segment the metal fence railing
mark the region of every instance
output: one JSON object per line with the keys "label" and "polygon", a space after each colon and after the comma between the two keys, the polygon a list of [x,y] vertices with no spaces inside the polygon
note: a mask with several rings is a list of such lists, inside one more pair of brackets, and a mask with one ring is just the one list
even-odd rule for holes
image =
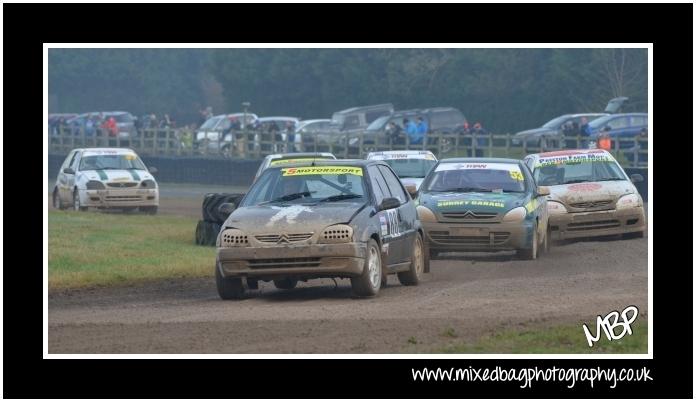
{"label": "metal fence railing", "polygon": [[[339,133],[334,132],[291,134],[273,132],[241,131],[222,134],[218,132],[194,132],[184,129],[156,129],[142,130],[133,135],[121,133],[112,137],[103,130],[94,130],[90,133],[67,127],[61,127],[49,134],[49,152],[66,153],[75,148],[86,147],[128,147],[142,155],[159,156],[191,156],[246,159],[259,159],[269,154],[284,152],[330,152],[341,158],[363,158],[370,152],[388,150],[431,150],[438,158],[471,156],[482,157],[500,157],[520,159],[529,154],[533,153],[567,149],[588,148],[591,141],[586,137],[578,136],[517,141],[511,134],[471,134],[429,133],[423,142],[415,144],[406,136],[394,139],[365,132]],[[648,162],[648,138],[643,136],[613,138],[611,152],[624,167],[646,167]]]}

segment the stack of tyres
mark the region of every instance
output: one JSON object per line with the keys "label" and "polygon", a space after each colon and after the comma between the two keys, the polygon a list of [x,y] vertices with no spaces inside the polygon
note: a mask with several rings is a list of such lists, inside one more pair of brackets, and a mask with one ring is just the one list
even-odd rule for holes
{"label": "stack of tyres", "polygon": [[233,193],[209,193],[205,195],[202,205],[202,215],[203,219],[198,222],[195,233],[195,244],[202,245],[214,246],[222,225],[227,217],[219,211],[220,204],[229,203],[233,203],[237,206],[245,194]]}

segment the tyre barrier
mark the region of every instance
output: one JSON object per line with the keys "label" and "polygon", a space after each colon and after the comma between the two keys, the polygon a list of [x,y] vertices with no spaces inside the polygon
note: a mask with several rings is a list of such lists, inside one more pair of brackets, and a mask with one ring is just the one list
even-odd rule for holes
{"label": "tyre barrier", "polygon": [[195,244],[207,246],[215,246],[217,238],[223,224],[227,217],[218,208],[225,203],[233,203],[237,206],[245,194],[233,193],[209,193],[204,196],[202,204],[202,220],[199,220],[195,231]]}

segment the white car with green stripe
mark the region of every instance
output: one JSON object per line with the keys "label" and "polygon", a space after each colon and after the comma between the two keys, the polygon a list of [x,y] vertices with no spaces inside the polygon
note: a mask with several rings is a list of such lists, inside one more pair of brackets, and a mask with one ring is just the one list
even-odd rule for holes
{"label": "white car with green stripe", "polygon": [[86,148],[72,150],[67,156],[60,169],[52,195],[54,208],[63,209],[70,207],[77,211],[85,211],[89,208],[133,210],[137,208],[141,211],[153,214],[157,212],[159,201],[159,191],[157,183],[152,175],[157,170],[152,167],[148,169],[139,157],[133,150],[124,148]]}

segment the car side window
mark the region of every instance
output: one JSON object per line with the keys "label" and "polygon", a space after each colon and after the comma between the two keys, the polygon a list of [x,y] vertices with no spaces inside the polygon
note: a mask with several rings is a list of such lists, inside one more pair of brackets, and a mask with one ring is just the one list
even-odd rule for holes
{"label": "car side window", "polygon": [[370,175],[371,185],[376,200],[376,204],[379,205],[383,200],[385,198],[389,196],[387,185],[382,176],[379,172],[375,166],[371,166],[367,169]]}
{"label": "car side window", "polygon": [[384,178],[388,187],[388,190],[392,197],[397,198],[402,203],[406,202],[409,198],[405,192],[398,178],[394,174],[391,170],[384,166],[380,166],[378,167]]}
{"label": "car side window", "polygon": [[72,158],[68,166],[69,167],[73,169],[75,171],[77,171],[77,162],[79,158],[78,157],[79,152],[76,151],[72,156]]}
{"label": "car side window", "polygon": [[61,173],[65,168],[69,167],[77,151],[72,151],[66,158],[63,163],[61,167]]}

